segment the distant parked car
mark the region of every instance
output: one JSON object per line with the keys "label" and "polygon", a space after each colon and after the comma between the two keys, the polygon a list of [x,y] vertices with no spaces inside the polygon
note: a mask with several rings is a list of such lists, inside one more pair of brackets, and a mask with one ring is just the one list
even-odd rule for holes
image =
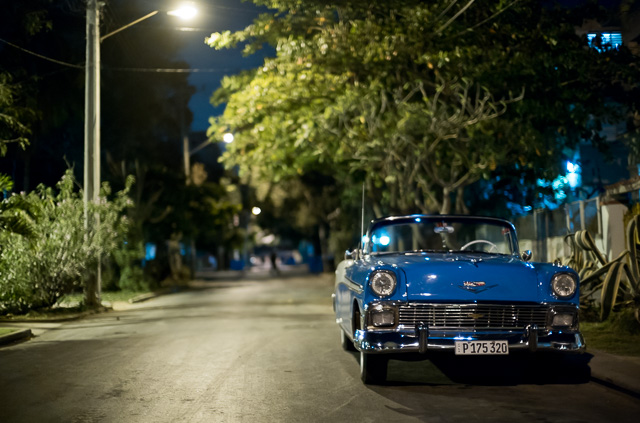
{"label": "distant parked car", "polygon": [[484,217],[431,215],[410,215],[389,217],[373,221],[368,228],[362,248],[346,254],[345,260],[338,265],[333,299],[335,312],[344,350],[359,350],[361,377],[366,384],[386,381],[388,359],[394,354],[413,353],[428,355],[432,351],[448,351],[456,355],[506,355],[517,350],[575,352],[583,352],[586,344],[579,330],[578,313],[579,302],[578,275],[570,268],[548,263],[531,263],[531,251],[520,253],[514,226],[506,220]]}

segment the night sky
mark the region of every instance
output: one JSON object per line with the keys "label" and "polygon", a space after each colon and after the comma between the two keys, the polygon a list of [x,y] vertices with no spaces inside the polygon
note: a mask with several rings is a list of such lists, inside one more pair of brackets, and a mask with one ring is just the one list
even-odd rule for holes
{"label": "night sky", "polygon": [[211,95],[219,85],[219,81],[226,75],[235,74],[241,70],[259,67],[263,62],[264,53],[243,58],[240,49],[221,51],[217,51],[205,44],[203,39],[213,32],[221,32],[226,30],[235,31],[246,28],[261,11],[252,3],[235,0],[200,0],[197,5],[200,12],[199,19],[186,24],[196,30],[190,31],[181,31],[186,40],[185,48],[180,57],[189,63],[192,69],[215,69],[217,72],[202,72],[192,73],[189,78],[189,83],[196,88],[197,92],[191,99],[189,104],[194,117],[191,127],[193,131],[202,131],[207,129],[209,117],[221,114],[225,106],[220,106],[214,109],[210,102]]}

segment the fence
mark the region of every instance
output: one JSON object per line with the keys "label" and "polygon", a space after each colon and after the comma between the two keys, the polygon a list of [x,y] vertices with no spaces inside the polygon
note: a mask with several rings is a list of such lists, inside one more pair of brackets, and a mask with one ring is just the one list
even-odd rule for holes
{"label": "fence", "polygon": [[560,208],[553,210],[542,209],[534,210],[532,214],[518,218],[514,222],[520,243],[520,251],[531,250],[535,261],[542,261],[553,262],[556,258],[567,257],[570,253],[569,248],[564,242],[564,237],[568,234],[580,230],[588,230],[596,240],[602,240],[603,228],[599,196],[597,198],[570,203]]}

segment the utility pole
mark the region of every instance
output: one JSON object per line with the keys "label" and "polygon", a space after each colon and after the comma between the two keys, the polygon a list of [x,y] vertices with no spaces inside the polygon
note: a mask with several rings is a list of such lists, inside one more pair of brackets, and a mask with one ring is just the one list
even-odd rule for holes
{"label": "utility pole", "polygon": [[[94,0],[86,0],[87,4],[86,23],[86,56],[85,79],[85,116],[84,197],[85,231],[88,237],[93,228],[98,228],[100,224],[99,215],[92,216],[89,210],[89,203],[97,204],[99,200],[100,184],[100,42],[105,39],[117,33],[159,13],[158,9],[120,28],[105,35],[101,38],[100,33],[100,8],[104,5],[104,1]],[[86,302],[88,306],[96,306],[101,304],[101,265],[99,260],[95,276],[90,277],[87,283],[86,294]],[[198,12],[193,6],[185,6],[178,9],[166,12],[170,15],[186,19],[192,18]]]}
{"label": "utility pole", "polygon": [[[97,216],[92,216],[89,210],[89,202],[97,203],[100,189],[100,46],[99,9],[100,3],[96,0],[87,0],[86,31],[86,59],[85,82],[85,109],[84,184],[85,228],[87,233],[99,223]],[[95,306],[100,304],[101,290],[101,267],[99,262],[95,276],[90,277],[86,289],[86,301],[88,306]]]}
{"label": "utility pole", "polygon": [[183,151],[183,165],[186,183],[186,185],[190,185],[191,178],[191,174],[190,155],[191,155],[188,129],[186,123],[186,111],[182,109],[181,114],[181,131]]}

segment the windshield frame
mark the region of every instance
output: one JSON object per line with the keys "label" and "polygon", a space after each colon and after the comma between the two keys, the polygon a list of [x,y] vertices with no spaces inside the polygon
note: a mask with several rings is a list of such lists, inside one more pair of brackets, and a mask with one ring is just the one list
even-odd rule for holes
{"label": "windshield frame", "polygon": [[[415,214],[417,215],[393,216],[372,221],[369,226],[363,244],[363,250],[365,255],[377,256],[390,254],[443,253],[486,254],[492,254],[506,256],[520,256],[518,241],[515,226],[509,221],[502,219],[490,217],[464,216],[452,215],[429,215]],[[511,254],[499,253],[490,253],[478,251],[466,250],[413,250],[389,252],[372,252],[372,234],[376,231],[387,226],[402,225],[406,225],[418,223],[430,223],[457,223],[502,226],[510,232],[510,245],[512,252]]]}

